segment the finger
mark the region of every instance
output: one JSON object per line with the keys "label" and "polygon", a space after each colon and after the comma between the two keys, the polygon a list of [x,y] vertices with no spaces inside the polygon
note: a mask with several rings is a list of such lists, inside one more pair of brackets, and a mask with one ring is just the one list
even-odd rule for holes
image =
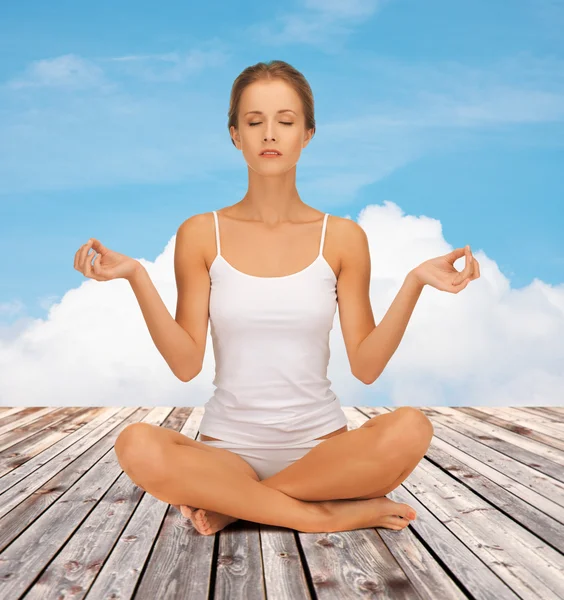
{"label": "finger", "polygon": [[470,276],[471,277],[473,273],[473,258],[470,247],[466,245],[465,249],[466,255],[466,266],[462,274],[463,274],[465,278],[469,277]]}
{"label": "finger", "polygon": [[92,248],[96,250],[99,253],[103,255],[107,250],[105,246],[98,240],[94,238],[92,240]]}
{"label": "finger", "polygon": [[82,249],[84,248],[86,244],[81,245],[74,255],[74,267],[76,270],[80,270],[80,258]]}
{"label": "finger", "polygon": [[92,273],[93,271],[93,276],[96,280],[100,278],[100,259],[101,255],[100,254],[96,254],[92,263],[91,270]]}
{"label": "finger", "polygon": [[[100,254],[96,254],[94,257],[95,251],[93,254],[90,254],[87,261],[85,274],[89,277],[100,281],[99,269],[99,265],[98,265]],[[94,255],[93,264],[91,261]]]}
{"label": "finger", "polygon": [[472,279],[476,279],[480,277],[480,269],[478,261],[474,257],[474,273]]}
{"label": "finger", "polygon": [[467,286],[470,281],[470,278],[468,278],[463,281],[455,292],[456,293],[458,293],[463,290]]}
{"label": "finger", "polygon": [[465,253],[465,247],[461,247],[463,248],[456,248],[446,255],[447,258],[453,262],[459,258],[461,258]]}
{"label": "finger", "polygon": [[461,281],[462,282],[456,283],[453,280],[451,290],[445,290],[455,294],[464,289],[470,280],[470,278],[466,278]]}
{"label": "finger", "polygon": [[87,262],[92,261],[92,254],[88,254],[91,248],[92,240],[89,240],[84,246],[82,250],[80,263],[82,272],[86,274],[85,270],[87,266]]}

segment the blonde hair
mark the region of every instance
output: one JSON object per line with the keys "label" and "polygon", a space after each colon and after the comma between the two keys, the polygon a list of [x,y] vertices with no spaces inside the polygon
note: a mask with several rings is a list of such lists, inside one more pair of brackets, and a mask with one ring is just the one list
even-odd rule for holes
{"label": "blonde hair", "polygon": [[[256,81],[268,81],[276,79],[282,80],[291,85],[300,97],[305,117],[305,124],[306,130],[313,129],[315,134],[314,99],[311,88],[303,74],[287,63],[280,60],[272,60],[267,63],[261,62],[244,69],[234,81],[231,91],[228,115],[228,132],[232,126],[238,129],[238,116],[241,97],[245,88]],[[236,143],[231,139],[234,146]]]}

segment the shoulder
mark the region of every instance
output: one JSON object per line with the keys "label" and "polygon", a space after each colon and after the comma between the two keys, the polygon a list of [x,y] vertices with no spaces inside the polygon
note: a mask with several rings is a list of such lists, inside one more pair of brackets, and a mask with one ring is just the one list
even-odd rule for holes
{"label": "shoulder", "polygon": [[212,211],[207,213],[199,213],[192,216],[183,221],[179,227],[177,231],[184,233],[189,232],[195,234],[202,230],[208,229],[210,223],[213,222],[213,215]]}
{"label": "shoulder", "polygon": [[342,252],[355,254],[359,248],[368,245],[368,240],[365,230],[357,223],[351,219],[331,215],[330,218],[333,231],[339,242],[339,247],[342,248]]}
{"label": "shoulder", "polygon": [[332,217],[333,221],[333,231],[335,235],[335,246],[338,250],[340,260],[339,275],[339,281],[343,272],[348,272],[352,270],[363,270],[370,269],[370,259],[368,238],[364,229],[354,220],[342,217]]}
{"label": "shoulder", "polygon": [[177,233],[177,238],[190,238],[193,242],[197,242],[201,247],[208,241],[214,230],[214,219],[213,212],[208,212],[204,213],[198,213],[188,218],[180,224]]}
{"label": "shoulder", "polygon": [[187,252],[193,253],[197,252],[198,256],[203,258],[206,253],[206,249],[212,239],[214,226],[213,223],[214,220],[212,211],[207,213],[200,213],[193,215],[182,222],[178,228],[176,236],[176,246],[177,254],[183,255]]}

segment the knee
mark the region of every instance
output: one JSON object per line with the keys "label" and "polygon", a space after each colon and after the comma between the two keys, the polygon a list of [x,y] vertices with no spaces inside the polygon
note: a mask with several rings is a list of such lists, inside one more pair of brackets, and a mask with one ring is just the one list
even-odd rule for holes
{"label": "knee", "polygon": [[411,446],[415,446],[424,448],[422,454],[425,454],[431,443],[434,433],[434,429],[431,421],[420,409],[410,406],[398,407],[393,413],[398,413],[399,424],[398,431]]}
{"label": "knee", "polygon": [[133,423],[126,426],[119,434],[114,445],[114,450],[121,468],[131,477],[132,475],[136,477],[140,475],[144,477],[157,475],[159,471],[159,462],[161,459],[161,450],[155,438],[154,429],[152,425],[147,423]]}

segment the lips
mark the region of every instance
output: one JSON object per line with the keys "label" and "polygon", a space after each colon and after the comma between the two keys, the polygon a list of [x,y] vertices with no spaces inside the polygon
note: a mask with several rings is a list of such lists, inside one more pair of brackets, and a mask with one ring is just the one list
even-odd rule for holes
{"label": "lips", "polygon": [[[272,153],[272,152],[279,156],[283,155],[282,154],[281,152],[275,149],[266,149],[262,151],[261,150],[260,156],[266,155],[264,154],[268,152]],[[268,153],[267,156],[269,155]]]}

